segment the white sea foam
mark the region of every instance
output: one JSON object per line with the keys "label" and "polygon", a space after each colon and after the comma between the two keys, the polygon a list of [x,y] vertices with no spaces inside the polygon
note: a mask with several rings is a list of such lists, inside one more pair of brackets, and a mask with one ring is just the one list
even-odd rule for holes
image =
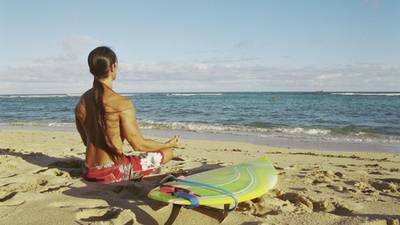
{"label": "white sea foam", "polygon": [[68,95],[64,94],[47,94],[49,95],[43,94],[39,94],[41,95],[1,95],[0,98],[43,98],[60,97],[68,97]]}
{"label": "white sea foam", "polygon": [[395,93],[397,92],[391,93],[367,93],[351,92],[334,92],[336,93],[332,93],[330,94],[337,95],[342,95],[359,96],[400,96],[400,93]]}
{"label": "white sea foam", "polygon": [[67,93],[66,95],[70,97],[78,97],[82,95],[83,94],[75,93]]}
{"label": "white sea foam", "polygon": [[306,128],[297,127],[293,128],[275,128],[274,131],[276,131],[291,134],[300,134],[317,135],[327,135],[331,133],[331,131],[327,129]]}
{"label": "white sea foam", "polygon": [[221,93],[173,93],[169,94],[166,94],[166,96],[219,96],[224,94]]}
{"label": "white sea foam", "polygon": [[171,129],[186,130],[200,132],[225,133],[277,133],[296,134],[319,135],[327,135],[331,133],[331,131],[327,129],[307,128],[296,127],[292,128],[275,127],[273,128],[265,128],[255,127],[243,125],[224,125],[216,123],[210,124],[203,123],[183,122],[158,122],[147,120],[140,123],[140,128],[151,129]]}
{"label": "white sea foam", "polygon": [[41,124],[36,122],[2,122],[1,121],[0,126],[2,125],[7,126],[38,126],[42,125],[42,126],[45,124]]}
{"label": "white sea foam", "polygon": [[75,123],[57,122],[2,122],[1,121],[0,126],[26,126],[43,127],[75,127]]}
{"label": "white sea foam", "polygon": [[[337,134],[328,129],[293,127],[280,127],[262,128],[243,125],[226,125],[214,123],[212,124],[188,122],[159,122],[148,120],[144,121],[139,121],[139,127],[146,129],[177,130],[189,131],[193,132],[204,133],[229,134],[242,135],[254,135],[260,137],[272,137],[310,139],[330,141],[354,143],[372,143],[377,142],[391,144],[400,144],[400,139],[398,136],[380,135],[374,135],[364,132],[358,132],[346,134]],[[70,128],[75,127],[75,123],[55,122],[2,122],[0,125],[11,126],[38,126],[58,128]]]}
{"label": "white sea foam", "polygon": [[52,127],[74,127],[75,125],[74,123],[70,123],[56,122],[50,122],[52,123],[48,123],[47,126]]}
{"label": "white sea foam", "polygon": [[203,133],[217,133],[226,134],[249,135],[254,135],[262,137],[271,137],[271,136],[287,138],[311,138],[320,140],[357,143],[368,143],[379,142],[393,144],[400,144],[400,137],[383,135],[373,135],[363,132],[344,134],[334,134],[330,129],[314,128],[290,127],[281,127],[263,128],[240,125],[224,125],[216,123],[212,124],[185,122],[156,122],[147,120],[139,123],[140,128],[149,129],[153,129],[182,130]]}
{"label": "white sea foam", "polygon": [[120,94],[122,96],[128,97],[133,96],[136,94],[126,93]]}

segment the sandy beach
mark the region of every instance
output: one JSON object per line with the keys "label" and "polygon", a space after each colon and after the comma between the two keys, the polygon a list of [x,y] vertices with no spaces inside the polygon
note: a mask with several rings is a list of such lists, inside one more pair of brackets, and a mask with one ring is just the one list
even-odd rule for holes
{"label": "sandy beach", "polygon": [[[171,161],[161,170],[161,174],[185,175],[234,164],[266,155],[272,160],[279,174],[277,187],[257,201],[242,203],[236,211],[229,214],[222,224],[399,224],[400,214],[400,153],[319,151],[308,149],[288,149],[238,142],[195,140],[190,140],[183,138],[182,146],[174,151],[181,160]],[[157,182],[157,177],[150,178],[134,183],[106,185],[87,182],[80,177],[85,148],[76,132],[68,131],[44,131],[28,129],[0,129],[0,224],[149,224],[164,224],[172,207],[147,199],[146,194]],[[184,209],[174,224],[219,224],[210,213]],[[132,149],[127,144],[124,149],[128,153],[132,153]]]}
{"label": "sandy beach", "polygon": [[[118,1],[107,2],[71,0],[67,1],[2,1],[0,9],[0,216],[0,225],[172,225],[213,225],[400,225],[400,1],[359,0],[349,1]],[[145,151],[159,151],[163,153],[144,154]],[[109,159],[121,158],[113,164]],[[117,157],[123,151],[127,157]]]}

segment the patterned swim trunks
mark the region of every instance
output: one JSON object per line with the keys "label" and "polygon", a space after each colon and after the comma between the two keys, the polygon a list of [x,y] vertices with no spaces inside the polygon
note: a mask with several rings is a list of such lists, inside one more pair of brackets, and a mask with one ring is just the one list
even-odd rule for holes
{"label": "patterned swim trunks", "polygon": [[106,164],[90,168],[86,168],[83,175],[84,179],[91,181],[103,183],[107,184],[138,179],[142,178],[142,177],[152,173],[157,169],[163,164],[164,154],[160,151],[155,152],[150,152],[141,154],[138,156],[124,156],[118,163],[112,162],[106,163]]}

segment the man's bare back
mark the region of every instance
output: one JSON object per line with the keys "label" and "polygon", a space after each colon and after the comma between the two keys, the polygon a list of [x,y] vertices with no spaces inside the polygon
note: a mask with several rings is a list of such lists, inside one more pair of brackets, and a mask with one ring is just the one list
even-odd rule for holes
{"label": "man's bare back", "polygon": [[97,125],[95,114],[97,109],[93,100],[94,98],[94,91],[91,89],[84,93],[76,107],[75,111],[78,130],[87,147],[86,154],[86,166],[91,167],[98,165],[102,165],[113,160],[105,149],[107,148],[106,143],[115,150],[115,155],[123,154],[122,146],[123,146],[124,137],[120,128],[121,112],[125,110],[133,109],[133,106],[130,100],[117,94],[108,88],[104,88],[104,92],[103,103],[105,107],[105,118],[107,129],[104,131],[96,129]]}
{"label": "man's bare back", "polygon": [[[143,137],[137,125],[135,108],[132,102],[127,98],[116,93],[111,89],[104,85],[103,103],[105,108],[105,120],[107,129],[104,131],[98,129],[95,114],[97,109],[94,102],[93,89],[91,89],[82,95],[75,109],[76,121],[77,128],[81,136],[84,143],[87,147],[86,152],[86,166],[91,167],[104,164],[114,160],[112,158],[106,150],[109,145],[114,151],[115,156],[123,155],[123,141],[126,139],[135,150],[148,152],[169,149],[176,146],[178,140],[178,136],[165,143],[162,143],[147,139]],[[168,157],[170,159],[173,155],[166,152]]]}

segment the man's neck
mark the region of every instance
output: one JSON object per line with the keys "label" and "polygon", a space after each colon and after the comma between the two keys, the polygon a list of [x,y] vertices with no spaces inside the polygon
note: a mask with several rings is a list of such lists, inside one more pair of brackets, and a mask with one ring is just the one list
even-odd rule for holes
{"label": "man's neck", "polygon": [[99,80],[102,84],[106,85],[108,88],[112,89],[112,85],[113,81],[110,79],[105,79],[103,80]]}

